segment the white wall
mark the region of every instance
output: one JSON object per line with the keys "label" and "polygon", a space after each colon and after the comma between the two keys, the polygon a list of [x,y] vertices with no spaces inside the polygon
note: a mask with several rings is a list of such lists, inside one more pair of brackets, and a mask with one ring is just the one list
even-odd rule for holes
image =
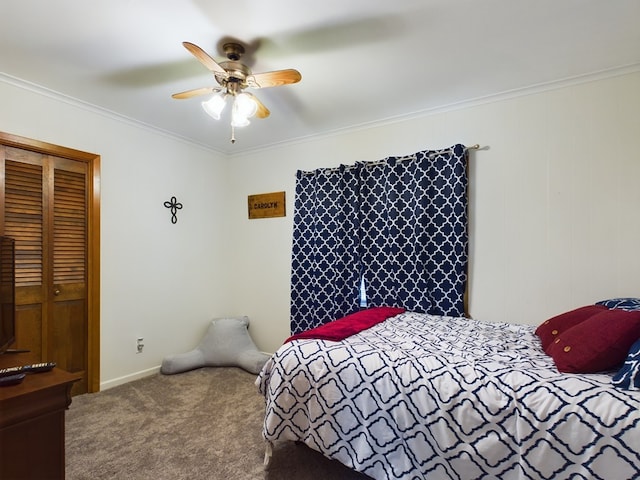
{"label": "white wall", "polygon": [[[639,243],[640,167],[640,72],[557,89],[499,99],[385,125],[361,129],[228,158],[92,108],[22,85],[0,81],[1,131],[102,155],[101,385],[103,389],[157,370],[163,356],[194,348],[214,315],[249,314],[252,337],[263,351],[274,351],[289,334],[289,281],[295,171],[347,164],[459,143],[480,144],[488,149],[472,153],[470,163],[471,262],[470,311],[475,318],[536,324],[554,313],[611,296],[640,296],[637,276],[640,271]],[[287,196],[287,217],[274,219],[247,220],[247,195],[283,190]],[[163,203],[174,194],[184,206],[174,226]],[[135,354],[135,338],[145,337],[145,353]]]}
{"label": "white wall", "polygon": [[[13,83],[0,82],[0,101],[3,113],[0,117],[0,131],[101,155],[101,386],[105,388],[155,371],[165,355],[189,350],[197,344],[213,316],[233,313],[228,286],[224,274],[228,269],[223,252],[227,251],[230,239],[225,225],[226,179],[226,160],[215,153],[175,139],[110,114],[46,92]],[[172,224],[170,212],[163,204],[173,196],[183,204],[176,224]],[[145,348],[142,354],[136,354],[135,344],[137,336],[144,337]]]}
{"label": "white wall", "polygon": [[[612,296],[640,296],[640,257],[637,253],[640,237],[640,72],[541,91],[517,94],[445,112],[268,149],[235,157],[229,166],[231,227],[236,245],[233,271],[235,305],[251,318],[253,334],[260,349],[273,352],[289,334],[289,274],[296,169],[305,170],[405,154],[428,148],[443,148],[459,142],[470,145],[478,143],[487,149],[471,153],[470,216],[470,314],[482,320],[537,324],[555,313]],[[285,190],[287,197],[287,217],[278,219],[247,220],[246,195]]]}

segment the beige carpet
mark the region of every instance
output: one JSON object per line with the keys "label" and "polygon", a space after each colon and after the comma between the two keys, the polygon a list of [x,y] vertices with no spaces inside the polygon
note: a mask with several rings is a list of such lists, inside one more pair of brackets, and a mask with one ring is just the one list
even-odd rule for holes
{"label": "beige carpet", "polygon": [[203,368],[194,371],[168,376],[158,374],[101,392],[74,397],[66,417],[66,479],[71,480],[129,479],[134,480],[177,480],[181,479],[236,480],[250,479],[285,480],[330,479],[361,480],[370,478],[356,473],[308,448],[291,442],[276,444],[269,467],[263,465],[265,443],[261,436],[264,402],[254,384],[256,376],[237,368]]}

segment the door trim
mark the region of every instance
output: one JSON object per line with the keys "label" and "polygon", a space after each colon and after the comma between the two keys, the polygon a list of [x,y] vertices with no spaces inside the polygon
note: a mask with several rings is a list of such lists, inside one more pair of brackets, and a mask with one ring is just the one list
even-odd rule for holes
{"label": "door trim", "polygon": [[[0,144],[40,153],[87,163],[90,177],[88,184],[87,220],[88,224],[87,233],[87,323],[87,387],[89,393],[98,392],[100,388],[100,184],[100,163],[101,159],[99,155],[56,145],[7,133],[0,132]],[[4,225],[0,225],[1,230]]]}

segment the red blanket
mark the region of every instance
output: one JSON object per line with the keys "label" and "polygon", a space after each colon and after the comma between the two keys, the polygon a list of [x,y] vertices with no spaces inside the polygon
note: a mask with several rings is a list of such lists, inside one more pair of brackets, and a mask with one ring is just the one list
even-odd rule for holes
{"label": "red blanket", "polygon": [[321,339],[333,341],[339,341],[379,323],[389,318],[405,312],[405,308],[389,307],[376,307],[354,313],[320,326],[294,335],[288,338],[284,343],[299,339]]}

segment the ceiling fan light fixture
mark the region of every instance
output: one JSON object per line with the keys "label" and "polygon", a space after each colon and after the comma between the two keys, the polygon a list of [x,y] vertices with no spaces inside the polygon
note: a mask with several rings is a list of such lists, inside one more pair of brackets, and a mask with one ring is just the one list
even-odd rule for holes
{"label": "ceiling fan light fixture", "polygon": [[257,111],[257,105],[250,95],[245,93],[236,94],[232,109],[232,118],[231,125],[234,127],[243,127],[250,124],[249,118],[255,115]]}
{"label": "ceiling fan light fixture", "polygon": [[232,115],[232,119],[231,124],[232,127],[243,127],[247,126],[251,123],[250,122],[247,118],[240,115],[234,114],[236,115]]}
{"label": "ceiling fan light fixture", "polygon": [[241,93],[236,95],[234,103],[234,109],[237,109],[237,113],[247,118],[249,118],[255,115],[257,111],[257,104],[249,94]]}
{"label": "ceiling fan light fixture", "polygon": [[217,92],[208,100],[202,102],[202,106],[206,113],[215,119],[219,120],[222,112],[226,104],[226,94],[221,92]]}

